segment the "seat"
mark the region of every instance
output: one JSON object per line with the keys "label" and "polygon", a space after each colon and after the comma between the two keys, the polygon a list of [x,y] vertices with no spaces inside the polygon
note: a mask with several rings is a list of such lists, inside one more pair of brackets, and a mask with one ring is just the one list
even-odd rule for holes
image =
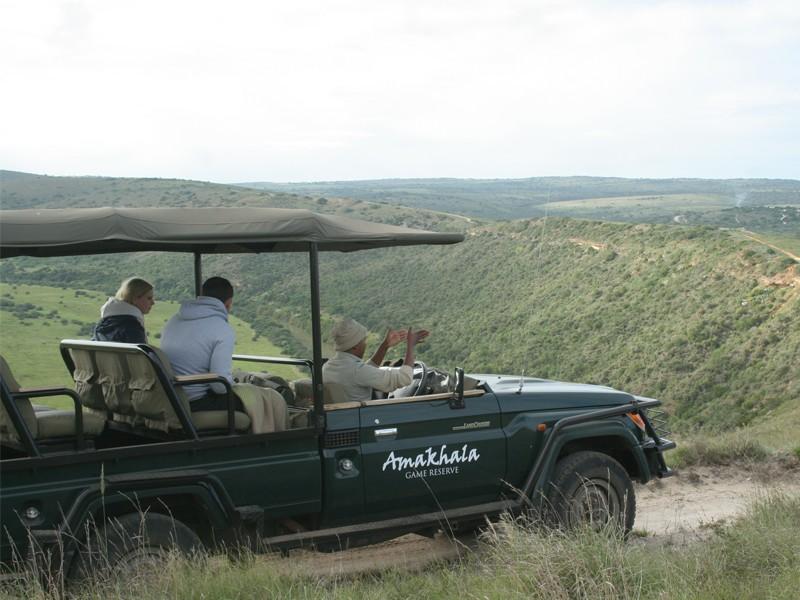
{"label": "seat", "polygon": [[[6,407],[6,402],[13,402],[22,418],[23,423],[33,440],[44,441],[76,437],[78,433],[76,414],[75,410],[35,410],[29,398],[35,398],[64,395],[71,397],[79,408],[80,402],[75,391],[67,388],[35,388],[25,389],[21,388],[4,357],[0,356],[0,380],[2,384],[3,401],[0,405],[0,441],[16,444],[23,443],[19,433]],[[88,411],[82,411],[82,436],[97,436],[105,429],[106,421],[104,416]]]}
{"label": "seat", "polygon": [[[183,426],[174,409],[164,385],[165,381],[174,392],[180,405],[189,416],[198,432],[228,429],[228,412],[224,410],[191,412],[189,402],[181,385],[169,385],[173,384],[189,383],[190,377],[182,378],[176,377],[167,356],[158,348],[148,346],[146,351],[129,353],[126,355],[130,378],[128,385],[133,412],[137,417],[142,418],[147,427],[166,432],[182,430]],[[251,428],[251,419],[246,413],[234,411],[234,427],[236,431],[245,432]],[[163,379],[159,377],[158,368],[162,371]]]}
{"label": "seat", "polygon": [[344,386],[338,383],[323,383],[323,400],[324,404],[335,404],[349,401],[344,390]]}
{"label": "seat", "polygon": [[87,350],[76,348],[70,348],[68,352],[75,366],[72,376],[75,383],[75,388],[81,400],[82,405],[89,410],[107,414],[111,412],[104,399],[101,385],[98,381],[98,370],[91,352]]}
{"label": "seat", "polygon": [[[313,408],[313,386],[310,378],[294,380],[290,383],[295,396],[295,404],[300,407],[308,407]],[[324,404],[333,404],[347,402],[348,400],[345,394],[343,386],[338,383],[323,383],[323,400]]]}

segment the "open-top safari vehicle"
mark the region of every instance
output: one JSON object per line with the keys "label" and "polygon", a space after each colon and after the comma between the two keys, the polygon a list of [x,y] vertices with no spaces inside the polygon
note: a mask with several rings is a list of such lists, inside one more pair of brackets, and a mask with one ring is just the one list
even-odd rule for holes
{"label": "open-top safari vehicle", "polygon": [[[505,512],[534,512],[566,525],[584,522],[616,524],[623,531],[631,529],[636,511],[632,478],[643,483],[669,474],[662,453],[675,445],[658,435],[645,411],[660,402],[607,388],[515,376],[445,373],[417,364],[413,387],[400,396],[364,402],[340,402],[335,388],[323,382],[318,257],[324,251],[348,252],[388,246],[458,243],[460,234],[441,234],[286,209],[105,209],[0,211],[0,255],[48,257],[144,251],[193,253],[198,289],[203,253],[304,252],[309,256],[313,353],[309,360],[236,355],[244,362],[293,364],[310,368],[311,379],[291,382],[297,404],[291,425],[255,433],[249,415],[232,410],[192,414],[181,389],[184,384],[220,380],[215,374],[178,378],[154,346],[63,340],[60,351],[76,389],[27,387],[17,383],[4,360],[0,362],[0,510],[2,537],[0,560],[8,567],[16,557],[46,555],[63,574],[85,572],[93,559],[92,535],[104,538],[108,564],[127,565],[175,546],[183,550],[243,543],[257,551],[309,546],[331,549],[372,543],[410,532],[433,534],[446,522],[448,532],[472,529]],[[72,398],[75,411],[35,410],[32,401],[59,394]]]}

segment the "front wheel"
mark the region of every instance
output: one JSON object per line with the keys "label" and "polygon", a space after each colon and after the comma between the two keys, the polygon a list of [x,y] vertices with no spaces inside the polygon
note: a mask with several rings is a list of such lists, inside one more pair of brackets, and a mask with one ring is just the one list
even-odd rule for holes
{"label": "front wheel", "polygon": [[636,506],[633,485],[625,469],[613,458],[603,453],[587,451],[583,451],[566,456],[557,462],[553,476],[546,489],[545,497],[546,503],[545,514],[553,524],[569,529],[585,526],[598,530],[610,526],[628,535],[634,524]]}
{"label": "front wheel", "polygon": [[188,555],[200,549],[202,544],[197,535],[187,526],[178,520],[159,513],[131,513],[120,517],[109,519],[102,530],[87,530],[87,537],[70,571],[69,577],[73,582],[98,577],[123,577],[150,570],[164,563],[172,550]]}

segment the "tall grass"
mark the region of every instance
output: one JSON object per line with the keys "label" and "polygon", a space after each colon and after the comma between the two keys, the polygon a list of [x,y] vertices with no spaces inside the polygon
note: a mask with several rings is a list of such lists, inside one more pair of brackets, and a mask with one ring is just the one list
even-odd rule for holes
{"label": "tall grass", "polygon": [[[199,557],[189,560],[172,555],[149,574],[138,573],[127,581],[98,579],[71,593],[76,598],[224,598],[228,599],[259,598],[403,599],[407,598],[508,599],[699,599],[759,598],[796,599],[800,584],[800,499],[774,493],[754,500],[745,516],[715,531],[710,538],[687,546],[673,547],[646,540],[626,541],[608,533],[588,530],[571,533],[544,530],[507,519],[485,534],[477,550],[457,562],[432,565],[426,571],[413,574],[390,570],[377,574],[346,578],[325,578],[290,567],[277,569],[274,563],[253,555],[235,563],[220,557]],[[47,600],[59,593],[29,579],[4,589],[7,596]]]}
{"label": "tall grass", "polygon": [[702,435],[697,434],[694,438],[680,441],[677,448],[668,454],[668,460],[671,466],[678,467],[729,465],[735,463],[752,463],[763,462],[775,454],[761,442],[745,432],[738,430],[733,432]]}

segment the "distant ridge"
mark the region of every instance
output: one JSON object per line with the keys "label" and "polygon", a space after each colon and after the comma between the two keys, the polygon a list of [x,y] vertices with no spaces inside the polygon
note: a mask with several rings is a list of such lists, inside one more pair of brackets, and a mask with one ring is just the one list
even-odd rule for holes
{"label": "distant ridge", "polygon": [[548,203],[573,200],[637,196],[711,195],[719,198],[721,207],[732,207],[744,201],[751,205],[761,205],[774,202],[800,205],[800,180],[778,179],[705,179],[683,178],[666,179],[575,176],[571,177],[537,177],[513,179],[464,179],[446,178],[424,179],[391,179],[354,181],[286,183],[255,182],[238,184],[258,189],[317,195],[338,196],[403,204],[412,206],[454,211],[457,207],[460,212],[471,216],[493,218],[521,218],[539,215],[539,207]]}

